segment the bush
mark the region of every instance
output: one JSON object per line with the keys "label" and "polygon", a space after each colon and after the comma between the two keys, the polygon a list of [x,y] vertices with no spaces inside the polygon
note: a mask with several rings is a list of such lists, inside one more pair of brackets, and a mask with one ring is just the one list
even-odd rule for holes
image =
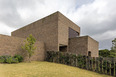
{"label": "bush", "polygon": [[4,63],[5,61],[5,60],[1,55],[0,57],[0,63]]}
{"label": "bush", "polygon": [[4,62],[2,63],[7,63],[7,59],[12,56],[6,55],[5,56],[1,56],[3,59],[4,57]]}
{"label": "bush", "polygon": [[12,61],[12,63],[18,63],[18,61],[19,63],[18,58],[14,58],[13,56]]}
{"label": "bush", "polygon": [[8,64],[21,62],[23,61],[23,57],[19,55],[16,55],[12,57],[13,56],[4,55],[6,56],[0,56],[0,63],[10,63]]}
{"label": "bush", "polygon": [[19,62],[22,62],[23,61],[23,57],[20,55],[15,55],[14,58],[17,58]]}
{"label": "bush", "polygon": [[103,69],[106,70],[107,70],[107,61],[105,59],[103,62]]}
{"label": "bush", "polygon": [[7,63],[11,64],[12,62],[12,57],[8,57],[6,60]]}
{"label": "bush", "polygon": [[6,62],[10,64],[13,63],[18,63],[19,62],[17,58],[12,57],[8,57],[6,60]]}
{"label": "bush", "polygon": [[78,55],[77,58],[78,63],[78,67],[81,67],[79,68],[85,67],[85,63],[86,63],[85,59],[82,55]]}

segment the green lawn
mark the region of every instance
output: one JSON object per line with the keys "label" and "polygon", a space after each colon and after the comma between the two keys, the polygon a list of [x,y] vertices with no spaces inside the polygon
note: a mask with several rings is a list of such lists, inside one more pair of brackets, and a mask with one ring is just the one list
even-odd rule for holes
{"label": "green lawn", "polygon": [[111,76],[104,75],[89,71],[81,69],[78,68],[65,65],[53,63],[45,62],[40,62],[34,61],[30,63],[26,63],[12,64],[0,64],[0,77],[109,77]]}

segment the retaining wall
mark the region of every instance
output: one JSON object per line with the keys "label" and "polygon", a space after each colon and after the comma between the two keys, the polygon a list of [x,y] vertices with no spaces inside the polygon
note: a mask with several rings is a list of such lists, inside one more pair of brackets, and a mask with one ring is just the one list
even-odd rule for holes
{"label": "retaining wall", "polygon": [[[17,37],[2,35],[0,35],[0,56],[5,55],[9,55],[14,56],[12,55],[18,54],[22,55],[24,57],[24,61],[27,61],[28,59],[28,53],[22,49],[23,44],[24,46],[24,40],[26,39]],[[39,41],[36,41],[35,45],[36,47],[35,53],[34,54],[31,58],[31,60],[36,61],[43,61],[45,58],[45,50],[44,43]]]}

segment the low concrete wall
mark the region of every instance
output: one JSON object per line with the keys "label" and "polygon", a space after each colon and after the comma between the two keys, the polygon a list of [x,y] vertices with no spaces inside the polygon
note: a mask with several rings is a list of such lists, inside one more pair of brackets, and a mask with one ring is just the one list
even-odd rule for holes
{"label": "low concrete wall", "polygon": [[[24,38],[14,37],[12,36],[0,35],[0,56],[5,55],[9,55],[14,56],[12,55],[18,54],[22,55],[24,57],[24,61],[27,61],[28,59],[28,55],[27,51],[25,51],[21,48],[24,44],[24,40],[26,40]],[[35,60],[39,61],[43,61],[45,58],[45,52],[44,43],[39,41],[38,40],[35,44],[36,48],[37,47],[34,54],[31,58],[31,60],[35,61]]]}

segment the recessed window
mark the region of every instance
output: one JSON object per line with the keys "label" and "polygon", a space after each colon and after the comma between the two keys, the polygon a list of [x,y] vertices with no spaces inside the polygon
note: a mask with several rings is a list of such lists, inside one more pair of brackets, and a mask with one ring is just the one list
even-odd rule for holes
{"label": "recessed window", "polygon": [[59,47],[59,51],[63,52],[67,52],[67,46],[65,45],[60,45]]}
{"label": "recessed window", "polygon": [[71,28],[69,26],[69,38],[71,38],[79,36],[79,33]]}

